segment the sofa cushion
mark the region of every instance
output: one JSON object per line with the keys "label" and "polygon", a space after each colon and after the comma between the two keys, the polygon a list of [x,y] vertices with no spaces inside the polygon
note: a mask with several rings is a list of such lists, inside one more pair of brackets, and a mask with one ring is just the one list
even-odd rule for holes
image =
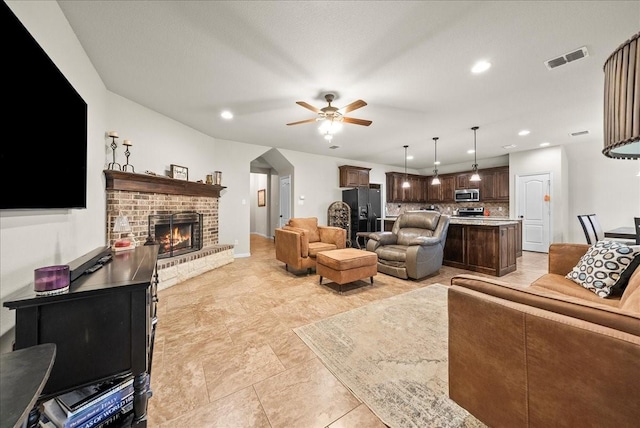
{"label": "sofa cushion", "polygon": [[290,226],[299,228],[307,230],[308,239],[310,243],[320,241],[320,238],[318,230],[318,221],[317,217],[311,217],[309,218],[290,218],[288,225]]}
{"label": "sofa cushion", "polygon": [[310,242],[309,245],[309,256],[315,258],[319,252],[324,251],[332,250],[336,250],[337,246],[334,244],[321,242],[319,241],[317,242]]}
{"label": "sofa cushion", "polygon": [[393,266],[405,266],[406,261],[407,257],[407,247],[402,245],[386,245],[375,250],[376,255],[377,254],[379,262],[385,264]]}
{"label": "sofa cushion", "polygon": [[635,256],[640,254],[640,246],[629,246],[612,241],[603,240],[605,241],[599,241],[590,247],[574,268],[565,276],[569,279],[591,291],[600,297],[605,298],[612,294],[612,289],[619,280],[621,275],[631,264]]}
{"label": "sofa cushion", "polygon": [[599,297],[594,293],[562,275],[549,273],[542,276],[529,285],[529,289],[557,293],[566,296],[570,296],[576,298],[583,299],[590,302],[605,304],[614,307],[619,307],[621,297],[618,295],[612,295],[605,299]]}

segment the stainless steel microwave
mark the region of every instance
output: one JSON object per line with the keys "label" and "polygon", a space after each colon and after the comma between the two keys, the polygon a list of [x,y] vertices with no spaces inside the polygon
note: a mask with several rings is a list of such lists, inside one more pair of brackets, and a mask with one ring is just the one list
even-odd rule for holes
{"label": "stainless steel microwave", "polygon": [[480,200],[479,195],[479,189],[461,189],[459,190],[455,190],[455,202],[477,202]]}

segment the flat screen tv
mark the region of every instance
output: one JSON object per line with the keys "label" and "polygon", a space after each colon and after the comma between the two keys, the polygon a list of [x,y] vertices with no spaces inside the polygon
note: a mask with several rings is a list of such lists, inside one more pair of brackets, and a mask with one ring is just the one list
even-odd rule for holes
{"label": "flat screen tv", "polygon": [[0,209],[57,209],[86,208],[87,182],[87,104],[18,19],[5,2],[1,2],[0,11],[1,44],[3,89],[1,98],[4,108],[0,137]]}

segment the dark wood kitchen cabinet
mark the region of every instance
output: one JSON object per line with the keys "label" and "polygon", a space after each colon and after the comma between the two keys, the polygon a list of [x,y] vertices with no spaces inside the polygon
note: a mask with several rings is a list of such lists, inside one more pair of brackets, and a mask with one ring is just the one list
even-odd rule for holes
{"label": "dark wood kitchen cabinet", "polygon": [[456,175],[456,189],[477,189],[480,187],[480,183],[476,181],[470,181],[471,175],[472,177],[472,172],[463,172],[465,173],[460,173]]}
{"label": "dark wood kitchen cabinet", "polygon": [[480,198],[481,202],[504,202],[509,200],[509,166],[500,167],[484,169],[479,171],[481,177],[480,186]]}
{"label": "dark wood kitchen cabinet", "polygon": [[510,191],[510,184],[509,167],[505,167],[496,169],[495,173],[494,184],[494,199],[498,201],[509,201]]}
{"label": "dark wood kitchen cabinet", "polygon": [[156,265],[159,246],[152,245],[112,254],[113,259],[95,272],[83,275],[71,282],[68,292],[56,295],[42,296],[31,293],[15,300],[4,302],[4,306],[16,310],[15,341],[14,350],[24,349],[44,343],[54,343],[57,349],[55,362],[48,380],[41,393],[40,402],[64,393],[116,377],[129,374],[134,375],[133,427],[146,427],[147,400],[150,394],[148,389],[154,338],[157,294],[157,276]]}
{"label": "dark wood kitchen cabinet", "polygon": [[427,203],[454,203],[454,194],[456,187],[456,175],[439,175],[440,185],[430,185],[432,177],[428,177],[428,183],[427,188],[428,192]]}
{"label": "dark wood kitchen cabinet", "polygon": [[495,198],[495,172],[491,170],[484,170],[483,169],[479,188],[480,192],[480,200],[483,202],[493,201]]}
{"label": "dark wood kitchen cabinet", "polygon": [[369,187],[370,173],[371,168],[360,167],[356,166],[344,165],[339,167],[339,187]]}
{"label": "dark wood kitchen cabinet", "polygon": [[[427,201],[427,190],[426,185],[428,177],[414,174],[406,174],[398,172],[386,172],[387,194],[387,202],[408,202],[423,203]],[[406,180],[411,185],[407,188],[403,188],[402,185]]]}
{"label": "dark wood kitchen cabinet", "polygon": [[444,250],[444,265],[465,269],[499,277],[516,270],[517,222],[502,224],[450,224]]}

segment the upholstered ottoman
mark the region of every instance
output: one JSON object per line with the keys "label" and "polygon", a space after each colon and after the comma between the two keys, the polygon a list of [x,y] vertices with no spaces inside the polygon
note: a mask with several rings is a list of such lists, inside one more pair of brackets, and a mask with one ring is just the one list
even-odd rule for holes
{"label": "upholstered ottoman", "polygon": [[346,248],[319,252],[316,257],[316,273],[320,276],[319,281],[320,285],[324,276],[329,279],[340,285],[339,291],[342,292],[342,285],[348,283],[369,277],[373,285],[373,278],[377,273],[377,254],[372,252],[360,250],[352,248]]}

